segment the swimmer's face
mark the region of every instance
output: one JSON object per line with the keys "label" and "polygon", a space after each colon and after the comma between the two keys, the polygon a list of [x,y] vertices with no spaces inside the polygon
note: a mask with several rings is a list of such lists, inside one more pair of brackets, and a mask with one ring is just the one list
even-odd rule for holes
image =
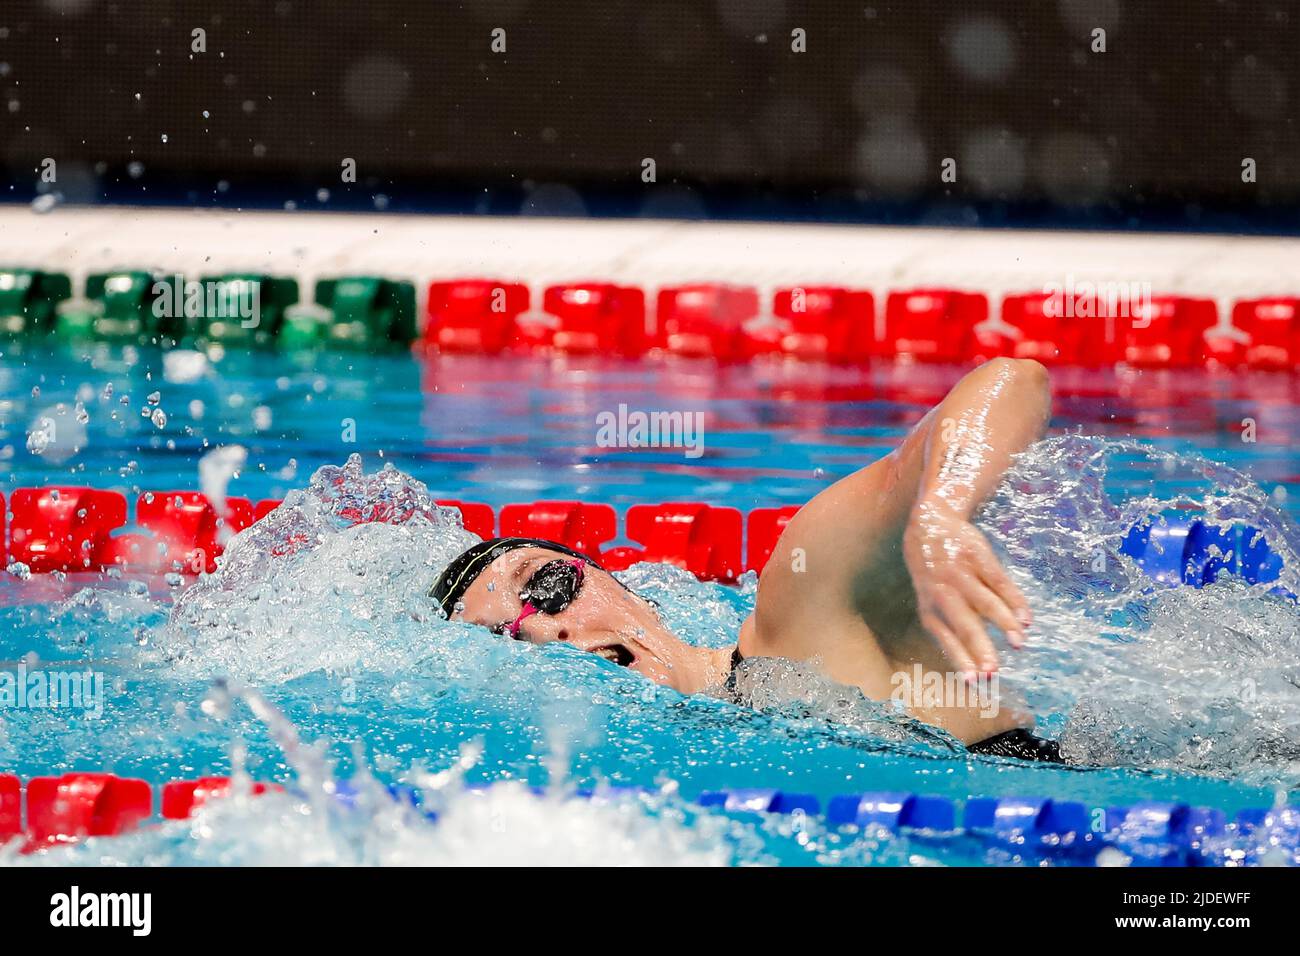
{"label": "swimmer's face", "polygon": [[[618,583],[609,573],[565,554],[540,547],[523,547],[507,552],[487,567],[467,589],[461,601],[464,610],[452,614],[452,619],[481,625],[515,639],[541,644],[559,640],[603,657],[660,683],[676,687],[674,664],[680,659],[685,645],[662,625],[653,607]],[[535,601],[527,592],[531,582],[554,583],[576,575],[564,566],[580,565],[580,583],[568,604],[555,613],[525,613],[527,604],[548,603],[546,597]],[[562,586],[547,594],[567,594]]]}

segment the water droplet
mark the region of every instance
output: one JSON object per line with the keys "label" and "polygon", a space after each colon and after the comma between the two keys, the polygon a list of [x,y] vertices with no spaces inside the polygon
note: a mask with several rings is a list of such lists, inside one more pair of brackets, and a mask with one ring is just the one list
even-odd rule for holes
{"label": "water droplet", "polygon": [[55,440],[55,424],[52,419],[43,417],[37,420],[31,432],[28,432],[26,446],[28,451],[34,455],[43,455]]}
{"label": "water droplet", "polygon": [[61,193],[46,193],[37,197],[32,201],[31,206],[32,211],[37,214],[45,214],[54,210],[61,202],[63,197]]}
{"label": "water droplet", "polygon": [[232,697],[229,690],[224,681],[219,681],[214,684],[200,706],[200,708],[205,715],[218,719],[224,720],[230,715],[233,703]]}
{"label": "water droplet", "polygon": [[161,408],[158,408],[153,411],[151,418],[153,424],[159,429],[163,429],[167,423],[167,416]]}

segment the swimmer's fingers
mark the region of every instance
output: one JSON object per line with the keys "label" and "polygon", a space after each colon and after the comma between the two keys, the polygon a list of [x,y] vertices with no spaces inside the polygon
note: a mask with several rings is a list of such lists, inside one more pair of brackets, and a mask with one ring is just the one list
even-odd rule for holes
{"label": "swimmer's fingers", "polygon": [[1016,613],[1003,597],[990,588],[979,582],[971,582],[967,591],[971,606],[981,617],[1001,630],[1006,636],[1009,643],[1016,648],[1022,647],[1025,640],[1021,624]]}
{"label": "swimmer's fingers", "polygon": [[963,674],[974,674],[975,666],[962,643],[939,615],[935,613],[928,612],[920,615],[920,624],[938,643],[954,667]]}
{"label": "swimmer's fingers", "polygon": [[[980,549],[976,559],[981,580],[1009,608],[1015,619],[1011,624],[1012,629],[1020,633],[1023,641],[1023,632],[1032,622],[1032,616],[1028,602],[1023,593],[1010,577],[987,542],[982,542],[984,547]],[[994,621],[1010,638],[1011,633],[1006,624]]]}
{"label": "swimmer's fingers", "polygon": [[[994,646],[980,617],[972,607],[967,587],[960,590],[946,589],[935,599],[944,620],[962,646],[965,663],[962,668],[966,673],[991,673],[997,670],[998,660]],[[975,667],[969,666],[973,660]]]}

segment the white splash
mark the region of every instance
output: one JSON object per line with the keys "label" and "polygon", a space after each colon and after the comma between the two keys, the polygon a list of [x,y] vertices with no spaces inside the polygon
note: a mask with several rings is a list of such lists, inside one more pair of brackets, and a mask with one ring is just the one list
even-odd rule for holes
{"label": "white splash", "polygon": [[409,665],[421,648],[413,645],[413,634],[431,647],[437,632],[428,624],[439,612],[426,594],[442,568],[478,538],[463,529],[458,511],[437,506],[424,485],[388,465],[374,474],[364,474],[360,457],[354,454],[343,467],[327,466],[319,469],[306,489],[291,492],[277,509],[231,539],[215,573],[197,582],[178,598],[159,644],[180,668],[189,665],[201,676],[223,673],[256,682],[281,681],[317,670],[333,673],[354,668]]}
{"label": "white splash", "polygon": [[224,513],[228,487],[231,480],[236,477],[246,464],[248,455],[247,450],[241,445],[224,445],[213,449],[202,456],[198,464],[200,489],[219,515]]}

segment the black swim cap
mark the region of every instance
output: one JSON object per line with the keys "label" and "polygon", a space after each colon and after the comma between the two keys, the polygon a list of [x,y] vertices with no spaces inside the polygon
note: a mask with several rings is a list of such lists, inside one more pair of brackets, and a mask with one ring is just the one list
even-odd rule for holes
{"label": "black swim cap", "polygon": [[449,618],[469,587],[480,574],[499,557],[513,550],[526,547],[541,548],[569,555],[597,567],[601,566],[588,556],[560,543],[543,539],[514,537],[506,537],[486,540],[472,546],[453,560],[439,577],[428,594],[441,606],[445,616]]}

